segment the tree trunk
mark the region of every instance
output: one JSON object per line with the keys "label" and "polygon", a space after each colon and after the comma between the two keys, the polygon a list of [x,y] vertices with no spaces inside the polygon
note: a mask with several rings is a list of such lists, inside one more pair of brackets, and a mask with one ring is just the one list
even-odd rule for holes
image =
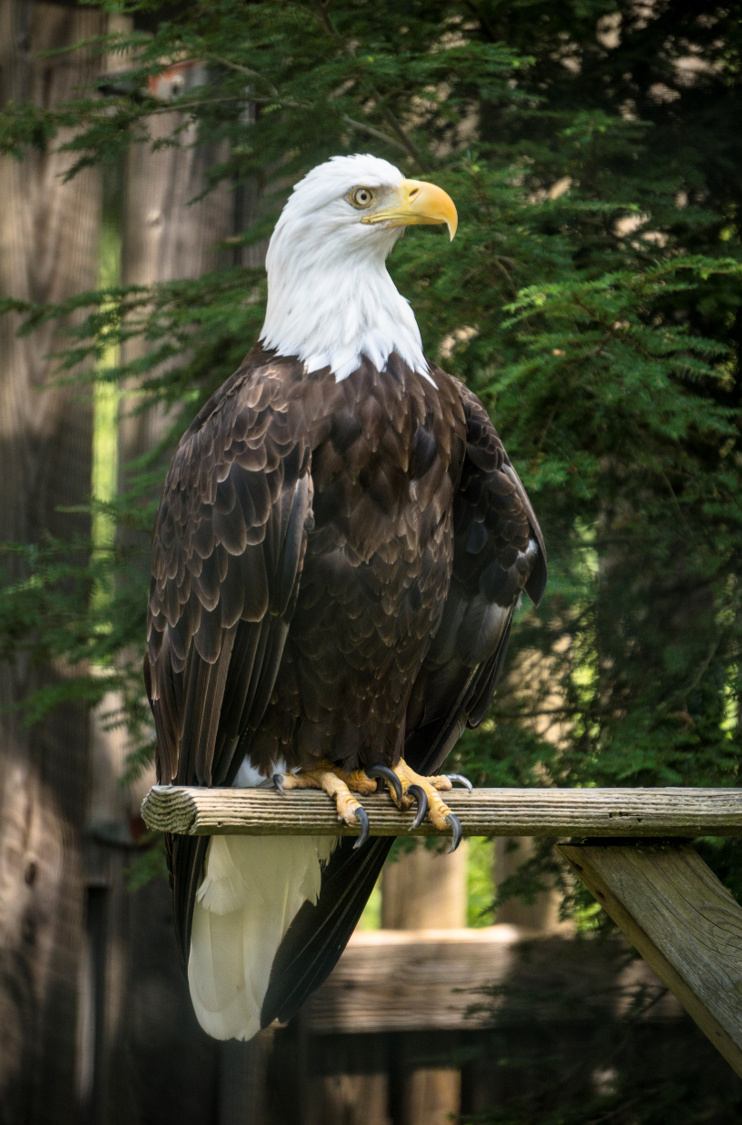
{"label": "tree trunk", "polygon": [[[393,929],[458,929],[466,926],[467,904],[467,844],[464,840],[458,850],[451,855],[437,853],[419,845],[412,851],[403,855],[395,862],[386,864],[382,873],[382,927]],[[415,1058],[414,1048],[409,1051],[404,1048],[400,1066],[402,1078],[402,1119],[405,1125],[441,1125],[460,1113],[460,1070],[451,1067],[426,1065]]]}
{"label": "tree trunk", "polygon": [[[9,708],[34,688],[64,676],[64,669],[37,671],[22,660],[2,670],[0,686],[0,1116],[3,1124],[76,1122],[75,1045],[78,964],[83,932],[83,897],[81,839],[88,775],[88,716],[83,708],[69,704],[29,731]],[[47,357],[64,342],[58,326],[51,324],[19,340],[17,318],[7,316],[0,321],[0,526],[3,540],[39,542],[47,531],[57,535],[90,534],[86,516],[62,514],[59,507],[81,503],[90,495],[91,447],[90,401],[71,389],[49,386],[55,363]],[[0,162],[0,293],[25,299],[56,302],[96,284],[101,202],[99,174],[89,169],[65,185],[60,178],[72,161],[67,153],[33,151],[20,162],[8,158]],[[38,53],[72,44],[106,29],[101,13],[47,4],[0,0],[0,102],[30,100],[47,108],[65,100],[98,73],[98,62],[84,51],[41,59]],[[50,147],[56,149],[68,136],[63,132]],[[12,575],[20,579],[23,569],[17,565]]]}
{"label": "tree trunk", "polygon": [[[88,1014],[83,1054],[89,1121],[111,1125],[168,1125],[175,1119],[183,1125],[229,1125],[245,1119],[239,1095],[252,1058],[253,1044],[217,1044],[199,1028],[191,1004],[187,982],[181,971],[174,939],[171,890],[164,879],[155,879],[133,894],[127,890],[127,871],[134,852],[125,848],[130,822],[154,776],[152,771],[125,791],[118,784],[126,756],[120,733],[95,723],[90,824],[94,837],[88,848],[88,898],[102,916],[101,926],[89,925],[84,994]],[[121,282],[146,286],[181,278],[194,278],[223,264],[232,254],[216,246],[234,231],[234,197],[227,183],[191,206],[189,202],[207,187],[206,173],[225,152],[212,146],[194,147],[196,133],[191,125],[180,135],[181,147],[152,151],[147,144],[132,144],[125,160],[121,225]],[[132,395],[122,399],[119,434],[120,474],[125,480],[127,462],[147,452],[162,437],[166,419],[160,408],[134,413]],[[151,91],[161,98],[198,83],[203,74],[202,66],[178,64],[151,81]],[[165,139],[184,123],[180,114],[168,113],[149,119],[153,140]],[[136,339],[126,342],[122,359],[128,361],[146,354],[147,341]],[[99,711],[116,710],[117,697],[108,697]],[[129,60],[118,58],[118,67],[126,69]]]}
{"label": "tree trunk", "polygon": [[464,840],[458,850],[451,855],[437,853],[419,845],[393,862],[385,864],[382,874],[382,929],[447,929],[465,927],[467,912],[467,844]]}
{"label": "tree trunk", "polygon": [[[497,909],[496,922],[515,925],[545,935],[573,932],[573,927],[570,922],[560,920],[561,895],[558,889],[552,886],[536,895],[532,903],[526,903],[517,897],[510,898]],[[516,873],[519,867],[530,859],[534,853],[534,837],[498,837],[495,846],[494,878],[496,887]]]}
{"label": "tree trunk", "polygon": [[[180,135],[180,147],[166,147],[153,152],[147,144],[133,144],[128,151],[125,179],[122,253],[122,283],[147,286],[176,279],[194,278],[227,263],[232,251],[219,250],[218,243],[234,234],[235,200],[229,184],[224,182],[196,203],[190,203],[205,190],[208,170],[227,155],[224,146],[203,145],[196,147],[196,127],[191,123]],[[121,437],[122,464],[148,451],[163,434],[164,416],[159,407],[140,414],[131,412],[131,400],[126,400],[130,407],[122,414]],[[206,75],[203,63],[178,64],[151,81],[151,92],[163,100],[201,83]],[[183,124],[182,115],[173,111],[150,119],[151,140],[164,140]],[[147,353],[147,342],[137,338],[126,343],[123,359],[128,362]],[[246,352],[252,342],[246,341]]]}

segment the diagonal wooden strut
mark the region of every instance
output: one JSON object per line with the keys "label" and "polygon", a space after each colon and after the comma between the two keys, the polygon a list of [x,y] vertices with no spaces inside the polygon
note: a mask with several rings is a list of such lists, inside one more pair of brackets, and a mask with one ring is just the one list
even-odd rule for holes
{"label": "diagonal wooden strut", "polygon": [[742,1074],[742,909],[691,846],[621,845],[608,841],[589,845],[559,845],[557,849],[637,950],[659,976],[741,1078]]}

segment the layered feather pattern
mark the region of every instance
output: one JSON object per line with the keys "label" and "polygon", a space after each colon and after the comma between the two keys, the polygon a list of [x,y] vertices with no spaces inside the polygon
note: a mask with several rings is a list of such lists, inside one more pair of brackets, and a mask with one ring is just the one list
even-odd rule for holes
{"label": "layered feather pattern", "polygon": [[[476,725],[486,712],[502,668],[515,606],[523,590],[538,601],[545,578],[544,546],[527,496],[483,407],[464,386],[432,364],[426,378],[392,354],[382,371],[366,360],[341,383],[329,369],[308,375],[299,360],[268,354],[259,346],[203,409],[180,444],[169,473],[155,530],[146,674],[157,730],[159,779],[189,785],[255,784],[279,770],[309,768],[326,758],[345,769],[398,761],[402,753],[419,772],[436,772],[465,725]],[[200,1023],[215,1038],[247,1038],[277,1017],[286,1019],[331,970],[353,930],[388,850],[389,840],[375,840],[356,853],[345,839],[327,860],[327,840],[170,837],[168,843],[178,941]]]}

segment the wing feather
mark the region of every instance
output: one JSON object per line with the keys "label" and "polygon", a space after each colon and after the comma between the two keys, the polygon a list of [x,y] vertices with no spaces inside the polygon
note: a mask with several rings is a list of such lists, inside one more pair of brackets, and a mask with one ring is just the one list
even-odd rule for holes
{"label": "wing feather", "polygon": [[322,871],[321,891],[316,904],[308,901],[301,906],[279,947],[273,963],[269,985],[262,1004],[261,1025],[264,1029],[277,1019],[284,1023],[291,1018],[307,998],[326,978],[334,967],[358,922],[394,840],[388,837],[374,837],[359,851],[353,850],[354,839],[346,837],[341,839]]}
{"label": "wing feather", "polygon": [[473,728],[483,721],[502,672],[515,609],[523,589],[538,604],[546,582],[546,555],[541,531],[525,491],[481,402],[463,384],[459,385],[466,421],[466,451],[461,479],[454,503],[454,552],[453,571],[442,619],[411,693],[406,726],[405,757],[412,767],[427,774],[437,772],[466,725]]}
{"label": "wing feather", "polygon": [[[297,596],[312,511],[310,443],[305,419],[290,398],[293,364],[255,355],[208,402],[181,441],[169,471],[155,525],[145,678],[156,724],[158,780],[186,785],[218,785],[232,782],[271,698]],[[178,944],[184,961],[189,947],[192,909],[206,847],[174,838],[167,846],[175,895]]]}

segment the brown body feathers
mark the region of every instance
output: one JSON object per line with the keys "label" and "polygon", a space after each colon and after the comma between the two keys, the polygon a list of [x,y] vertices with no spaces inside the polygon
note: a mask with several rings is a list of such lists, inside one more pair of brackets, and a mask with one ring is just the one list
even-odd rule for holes
{"label": "brown body feathers", "polygon": [[[460,382],[433,366],[430,381],[391,356],[383,373],[366,362],[339,384],[328,369],[307,376],[298,360],[276,356],[258,347],[204,407],[179,444],[168,475],[155,527],[145,675],[156,723],[158,779],[185,785],[231,785],[245,756],[261,772],[310,766],[322,757],[348,769],[405,759],[421,773],[436,772],[466,723],[476,725],[485,716],[501,668],[515,606],[523,589],[538,602],[546,577],[544,544],[530,502],[481,403]],[[204,856],[203,842],[181,839],[170,846],[181,952],[187,957],[190,914]],[[371,840],[368,854],[387,854]],[[319,968],[301,988],[315,987]]]}

